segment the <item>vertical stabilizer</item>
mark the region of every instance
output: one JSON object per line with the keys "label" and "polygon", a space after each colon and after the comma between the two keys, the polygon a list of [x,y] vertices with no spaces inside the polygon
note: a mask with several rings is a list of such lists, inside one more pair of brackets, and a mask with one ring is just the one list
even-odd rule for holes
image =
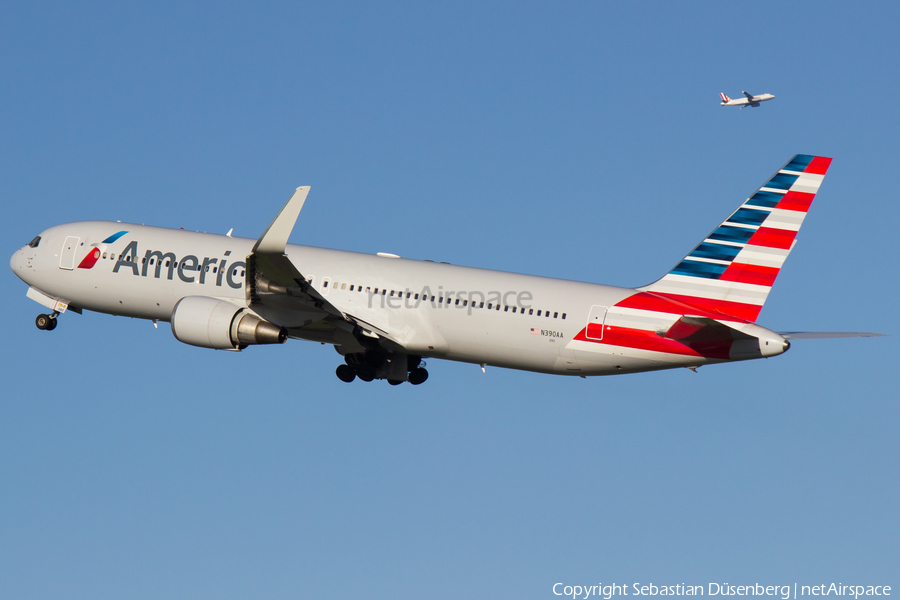
{"label": "vertical stabilizer", "polygon": [[739,320],[755,321],[784,262],[794,245],[796,235],[831,163],[831,158],[797,154],[708,236],[671,271],[658,281],[640,290]]}

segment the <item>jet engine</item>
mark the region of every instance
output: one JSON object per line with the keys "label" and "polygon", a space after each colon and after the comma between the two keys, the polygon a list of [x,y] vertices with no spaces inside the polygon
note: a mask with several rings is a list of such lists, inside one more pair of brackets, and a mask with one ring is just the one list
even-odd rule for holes
{"label": "jet engine", "polygon": [[172,310],[171,325],[174,336],[181,342],[191,345],[207,348],[227,350],[241,350],[249,345],[285,343],[287,337],[287,330],[255,316],[246,309],[227,302],[208,297],[196,296],[188,296],[180,300]]}

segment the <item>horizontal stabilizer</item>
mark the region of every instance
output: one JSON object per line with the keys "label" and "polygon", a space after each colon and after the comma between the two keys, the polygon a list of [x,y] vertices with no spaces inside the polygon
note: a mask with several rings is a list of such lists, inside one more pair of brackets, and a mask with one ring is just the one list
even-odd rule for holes
{"label": "horizontal stabilizer", "polygon": [[788,340],[809,339],[847,338],[862,337],[880,337],[886,334],[866,332],[778,332],[781,336]]}
{"label": "horizontal stabilizer", "polygon": [[706,341],[720,341],[742,339],[752,339],[754,338],[723,323],[710,318],[697,316],[682,316],[666,331],[664,337],[678,341]]}

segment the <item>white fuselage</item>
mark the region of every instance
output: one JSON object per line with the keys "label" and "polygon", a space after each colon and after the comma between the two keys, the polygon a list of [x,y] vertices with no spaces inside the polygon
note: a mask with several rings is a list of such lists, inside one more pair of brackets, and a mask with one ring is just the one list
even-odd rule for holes
{"label": "white fuselage", "polygon": [[[618,325],[631,327],[634,320],[664,332],[680,315],[607,310],[637,292],[631,289],[423,261],[288,244],[286,254],[318,292],[342,312],[391,333],[407,354],[547,373],[575,375],[600,375],[635,372],[721,362],[720,358],[669,353],[600,343],[599,339]],[[43,232],[38,248],[22,247],[11,258],[12,271],[46,299],[66,301],[72,308],[168,322],[178,301],[188,296],[205,296],[248,307],[244,276],[245,258],[251,251],[255,240],[114,222],[90,221],[55,226]],[[308,314],[299,311],[281,313],[279,325],[286,327],[291,337],[335,344],[340,352],[341,332],[317,331]],[[77,267],[93,251],[99,258],[91,268]],[[100,242],[121,229],[128,233],[108,245]],[[780,341],[774,354],[783,352],[779,336],[755,325],[749,325]],[[588,321],[600,324],[586,339]]]}

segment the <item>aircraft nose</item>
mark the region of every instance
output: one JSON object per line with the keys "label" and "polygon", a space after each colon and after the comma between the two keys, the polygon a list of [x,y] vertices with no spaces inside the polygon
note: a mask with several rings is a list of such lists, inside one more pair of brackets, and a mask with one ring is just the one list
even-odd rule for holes
{"label": "aircraft nose", "polygon": [[27,276],[32,267],[31,263],[31,259],[26,253],[27,248],[23,248],[16,251],[10,258],[10,266],[14,274],[25,282]]}
{"label": "aircraft nose", "polygon": [[24,265],[24,255],[23,251],[19,248],[12,256],[10,260],[10,267],[15,274],[19,275]]}

